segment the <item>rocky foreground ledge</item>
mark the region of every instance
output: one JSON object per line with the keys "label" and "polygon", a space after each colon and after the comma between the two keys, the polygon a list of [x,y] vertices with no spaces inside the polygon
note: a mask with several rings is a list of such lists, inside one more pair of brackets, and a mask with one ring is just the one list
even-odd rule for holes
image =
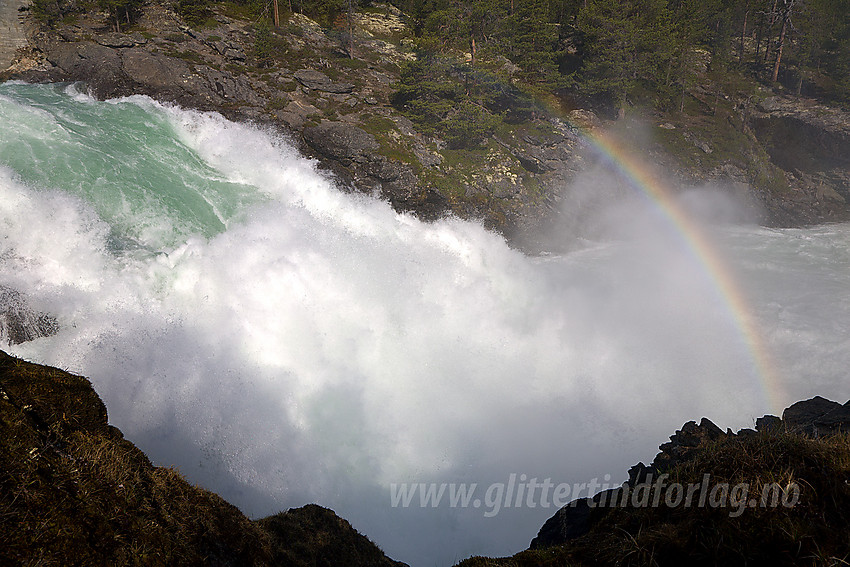
{"label": "rocky foreground ledge", "polygon": [[[366,566],[402,567],[332,511],[312,504],[253,522],[219,496],[188,483],[175,469],[154,467],[146,456],[107,422],[107,410],[86,378],[19,360],[0,351],[0,531],[3,535],[0,565],[65,565],[72,557],[75,564]],[[630,469],[628,484],[567,505],[546,522],[528,550],[506,559],[469,558],[461,566],[632,565],[837,565],[850,554],[850,407],[818,397],[789,406],[781,417],[766,416],[756,421],[755,428],[724,432],[708,419],[685,423],[649,466],[639,463]]]}
{"label": "rocky foreground ledge", "polygon": [[253,522],[217,495],[188,483],[175,469],[154,467],[144,453],[127,440],[117,428],[108,425],[106,408],[87,379],[52,368],[28,363],[0,352],[0,565],[276,565],[299,566],[336,565],[382,567],[404,567],[403,563],[392,561],[381,550],[332,511],[312,504]]}
{"label": "rocky foreground ledge", "polygon": [[665,443],[649,467],[640,462],[629,470],[629,480],[622,486],[571,502],[550,518],[531,542],[530,549],[511,558],[495,559],[476,557],[462,562],[458,567],[565,565],[706,565],[843,565],[850,554],[850,400],[844,405],[819,397],[793,404],[783,412],[782,418],[768,415],[756,420],[755,428],[724,432],[708,419],[688,422]]}

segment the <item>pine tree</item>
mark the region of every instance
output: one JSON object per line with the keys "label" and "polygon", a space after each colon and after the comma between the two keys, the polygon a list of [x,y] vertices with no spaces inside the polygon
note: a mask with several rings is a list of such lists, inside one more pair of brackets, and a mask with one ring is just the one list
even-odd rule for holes
{"label": "pine tree", "polygon": [[602,95],[608,97],[614,105],[620,118],[625,115],[628,97],[642,81],[655,85],[662,84],[672,56],[672,22],[664,0],[588,0],[586,7],[580,10],[576,22],[583,44],[583,64],[574,78],[579,89],[590,95]]}

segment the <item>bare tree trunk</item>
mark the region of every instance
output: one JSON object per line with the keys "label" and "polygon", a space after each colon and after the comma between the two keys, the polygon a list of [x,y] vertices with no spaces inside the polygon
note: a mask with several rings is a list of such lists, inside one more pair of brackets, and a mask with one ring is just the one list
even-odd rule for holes
{"label": "bare tree trunk", "polygon": [[787,27],[790,17],[791,10],[793,6],[793,0],[788,6],[784,15],[779,40],[776,59],[772,76],[772,82],[776,82],[778,79],[778,75],[784,44]]}
{"label": "bare tree trunk", "polygon": [[275,28],[280,28],[279,9],[278,0],[273,0],[274,23]]}
{"label": "bare tree trunk", "polygon": [[771,31],[777,19],[777,8],[778,0],[774,0],[772,9],[771,9],[769,22],[768,27],[766,47],[764,59],[764,62],[767,63],[769,59],[771,50],[771,43],[770,39],[771,35]]}
{"label": "bare tree trunk", "polygon": [[353,46],[354,42],[353,29],[353,7],[352,0],[348,0],[348,34],[349,46],[348,50],[349,58],[353,60]]}
{"label": "bare tree trunk", "polygon": [[749,0],[746,1],[745,7],[744,18],[741,35],[740,44],[739,62],[743,63],[745,48],[745,39],[747,27],[749,10]]}

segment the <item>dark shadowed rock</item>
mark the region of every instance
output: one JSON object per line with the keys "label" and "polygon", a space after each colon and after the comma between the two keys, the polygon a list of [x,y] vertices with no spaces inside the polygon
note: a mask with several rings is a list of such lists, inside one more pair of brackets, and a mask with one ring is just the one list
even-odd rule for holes
{"label": "dark shadowed rock", "polygon": [[771,415],[766,415],[756,420],[756,429],[758,432],[775,431],[780,429],[784,426],[781,418]]}
{"label": "dark shadowed rock", "polygon": [[380,549],[330,510],[311,505],[254,522],[218,496],[189,483],[176,470],[154,467],[146,456],[108,422],[106,408],[87,379],[57,369],[24,362],[0,351],[0,531],[3,535],[0,565],[127,565],[294,566],[405,567],[386,557]]}
{"label": "dark shadowed rock", "polygon": [[703,418],[698,425],[695,421],[688,422],[671,437],[671,441],[660,446],[661,451],[656,457],[652,464],[653,468],[661,471],[666,470],[682,462],[689,460],[697,448],[704,442],[710,442],[724,437],[728,435],[707,418]]}
{"label": "dark shadowed rock", "polygon": [[258,521],[258,525],[272,536],[273,546],[272,551],[273,563],[279,565],[305,566],[336,565],[358,565],[374,567],[406,567],[406,564],[391,560],[374,544],[331,510],[317,505],[308,505],[301,508],[290,510]]}
{"label": "dark shadowed rock", "polygon": [[56,319],[48,314],[37,312],[30,308],[25,298],[19,291],[0,285],[0,341],[10,345],[14,345],[55,334],[59,329]]}
{"label": "dark shadowed rock", "polygon": [[360,163],[366,163],[370,157],[376,153],[379,147],[375,137],[358,127],[346,123],[324,121],[318,125],[305,128],[303,135],[306,142],[315,150],[325,156],[338,161],[345,166],[349,166],[351,162]]}
{"label": "dark shadowed rock", "polygon": [[657,471],[651,466],[647,466],[640,462],[630,468],[628,472],[628,485],[633,487],[646,482],[648,478],[656,474]]}
{"label": "dark shadowed rock", "polygon": [[535,549],[560,545],[585,534],[590,530],[591,505],[591,499],[577,499],[559,510],[550,518],[543,525],[535,538],[531,541],[530,548]]}
{"label": "dark shadowed rock", "polygon": [[822,416],[815,421],[816,432],[821,435],[826,434],[830,434],[850,431],[850,408],[845,405],[838,408]]}
{"label": "dark shadowed rock", "polygon": [[530,544],[530,548],[541,548],[561,545],[584,535],[590,531],[591,527],[606,515],[608,510],[622,505],[624,489],[628,491],[628,487],[620,487],[602,491],[589,498],[576,499],[557,511],[544,525]]}
{"label": "dark shadowed rock", "polygon": [[812,436],[832,433],[850,428],[850,409],[838,403],[819,396],[795,403],[783,412],[782,420],[788,428]]}
{"label": "dark shadowed rock", "polygon": [[337,83],[321,72],[310,69],[303,69],[295,72],[294,76],[303,86],[312,89],[330,93],[343,94],[351,93],[354,89],[354,85],[347,83]]}

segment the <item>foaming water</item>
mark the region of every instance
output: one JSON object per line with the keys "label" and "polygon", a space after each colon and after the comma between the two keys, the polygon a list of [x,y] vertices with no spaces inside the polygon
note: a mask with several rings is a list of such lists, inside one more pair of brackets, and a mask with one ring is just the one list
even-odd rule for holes
{"label": "foaming water", "polygon": [[[504,555],[524,548],[554,508],[511,507],[485,519],[482,508],[391,507],[390,484],[409,482],[505,483],[512,473],[575,484],[595,477],[620,482],[633,462],[651,459],[660,443],[685,421],[707,415],[723,427],[740,427],[769,410],[759,375],[722,298],[692,256],[629,204],[630,223],[566,256],[528,258],[476,224],[449,219],[427,225],[372,198],[342,193],[278,137],[216,116],[164,107],[142,97],[97,103],[71,87],[6,84],[0,87],[0,183],[0,282],[27,293],[32,304],[59,317],[60,334],[15,347],[13,353],[89,376],[109,408],[110,420],[160,464],[172,465],[256,517],[314,501],[333,508],[395,558],[416,565],[449,564],[472,554]],[[743,227],[718,229],[716,236],[749,298],[792,401],[816,394],[847,398],[843,372],[850,362],[848,226],[840,225],[804,231],[774,231]]]}

